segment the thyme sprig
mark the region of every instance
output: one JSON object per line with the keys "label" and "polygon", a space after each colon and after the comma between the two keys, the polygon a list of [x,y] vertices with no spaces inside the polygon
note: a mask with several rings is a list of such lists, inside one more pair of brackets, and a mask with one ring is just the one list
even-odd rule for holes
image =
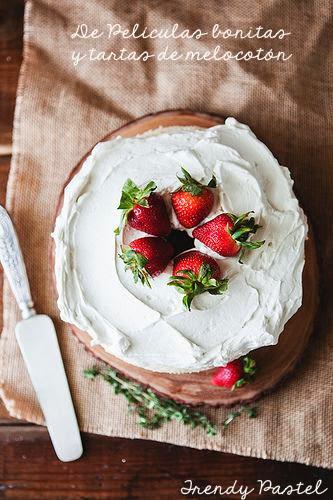
{"label": "thyme sprig", "polygon": [[[122,394],[128,402],[129,410],[135,412],[138,416],[138,424],[147,429],[154,429],[159,427],[168,421],[175,420],[193,428],[200,427],[204,429],[209,436],[215,436],[217,433],[217,428],[209,419],[206,415],[187,406],[169,399],[162,398],[156,395],[151,389],[142,387],[142,386],[122,376],[115,370],[111,368],[101,369],[95,366],[93,368],[84,370],[85,377],[89,379],[94,379],[99,376],[109,383],[113,388],[115,394]],[[245,412],[249,417],[253,418],[257,416],[257,409],[246,406],[241,406],[238,411],[234,411],[227,416],[223,424],[224,429],[238,416]]]}
{"label": "thyme sprig", "polygon": [[150,429],[154,429],[169,421],[174,420],[190,426],[194,428],[199,426],[206,430],[208,436],[214,436],[217,432],[216,428],[210,421],[207,416],[200,412],[192,410],[187,406],[168,399],[160,398],[150,388],[144,388],[138,384],[120,376],[117,371],[110,368],[101,371],[97,366],[84,371],[85,377],[91,379],[100,376],[112,386],[115,394],[121,394],[127,399],[130,411],[135,411],[138,416],[138,423],[143,427]]}
{"label": "thyme sprig", "polygon": [[257,407],[251,407],[247,405],[241,405],[238,410],[230,412],[227,416],[223,423],[223,427],[226,428],[238,417],[245,413],[247,414],[249,418],[256,418],[258,414],[258,410]]}

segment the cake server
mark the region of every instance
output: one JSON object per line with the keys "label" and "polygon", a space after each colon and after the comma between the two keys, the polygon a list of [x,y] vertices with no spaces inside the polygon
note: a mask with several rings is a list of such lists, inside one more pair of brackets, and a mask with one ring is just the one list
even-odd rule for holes
{"label": "cake server", "polygon": [[22,315],[22,321],[17,323],[15,331],[16,337],[32,383],[45,418],[45,422],[53,445],[58,458],[65,462],[78,459],[83,452],[80,434],[73,404],[66,376],[55,330],[52,320],[46,315],[36,314],[32,300],[26,270],[17,236],[14,227],[7,211],[0,204],[0,260]]}

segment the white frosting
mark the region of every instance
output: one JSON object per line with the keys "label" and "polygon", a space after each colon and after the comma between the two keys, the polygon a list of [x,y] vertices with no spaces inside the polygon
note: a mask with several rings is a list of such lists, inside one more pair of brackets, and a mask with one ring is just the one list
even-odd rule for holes
{"label": "white frosting", "polygon": [[[55,269],[59,307],[62,319],[88,332],[94,344],[100,344],[107,351],[131,363],[151,370],[171,373],[198,371],[224,364],[259,347],[275,344],[287,321],[300,307],[302,299],[302,271],[304,263],[304,243],[307,232],[306,219],[292,190],[292,182],[288,169],[280,166],[266,146],[258,140],[249,128],[229,117],[224,124],[208,129],[181,127],[164,129],[132,138],[119,138],[98,144],[65,190],[63,207],[57,219],[53,236],[55,243]],[[183,310],[180,293],[166,285],[172,269],[171,263],[163,274],[153,280],[151,289],[134,283],[130,272],[125,272],[123,263],[117,255],[121,242],[127,243],[143,233],[126,228],[120,236],[115,236],[113,229],[119,225],[120,214],[117,207],[124,182],[129,177],[140,186],[153,179],[166,200],[174,228],[180,226],[172,211],[168,194],[180,186],[176,177],[183,165],[197,180],[208,182],[214,173],[218,182],[214,209],[207,220],[224,211],[238,214],[253,210],[262,227],[254,239],[265,239],[264,247],[247,253],[242,266],[235,258],[222,258],[196,241],[196,247],[217,257],[223,273],[230,278],[228,294],[215,297],[206,293],[194,299],[192,312]]]}

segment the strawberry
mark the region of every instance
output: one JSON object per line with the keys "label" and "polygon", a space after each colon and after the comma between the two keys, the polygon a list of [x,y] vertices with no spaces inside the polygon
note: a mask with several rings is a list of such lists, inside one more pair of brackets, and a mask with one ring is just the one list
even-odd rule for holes
{"label": "strawberry", "polygon": [[218,264],[215,259],[196,250],[191,250],[177,256],[174,261],[173,274],[169,281],[168,285],[175,286],[178,291],[184,295],[183,299],[183,303],[188,310],[190,310],[192,301],[195,296],[207,291],[213,295],[222,294],[227,290],[228,284],[228,279],[221,279],[221,272]]}
{"label": "strawberry", "polygon": [[207,217],[211,211],[214,203],[214,196],[210,188],[216,187],[216,181],[214,175],[207,187],[197,181],[182,167],[183,178],[179,177],[178,178],[183,185],[171,195],[172,204],[178,220],[183,227],[188,228],[194,227]]}
{"label": "strawberry", "polygon": [[241,249],[242,251],[239,259],[240,263],[245,249],[256,249],[263,245],[265,241],[248,241],[248,238],[257,231],[260,226],[256,224],[254,217],[248,217],[250,212],[238,216],[226,213],[221,214],[209,221],[194,229],[193,233],[193,237],[199,240],[205,245],[219,254],[223,256],[235,256]]}
{"label": "strawberry", "polygon": [[135,240],[130,243],[129,248],[122,248],[122,253],[118,256],[124,261],[126,270],[131,269],[136,284],[140,278],[141,283],[150,287],[149,277],[155,277],[162,273],[173,256],[174,252],[173,246],[162,238],[160,237],[143,237]]}
{"label": "strawberry", "polygon": [[228,388],[232,390],[241,387],[245,384],[251,382],[255,375],[256,369],[256,362],[248,356],[247,357],[241,358],[228,363],[228,364],[217,369],[214,373],[211,380],[212,384],[214,385]]}
{"label": "strawberry", "polygon": [[165,203],[161,195],[152,192],[158,188],[153,181],[149,182],[142,190],[129,178],[125,183],[123,187],[121,198],[118,208],[123,210],[123,219],[133,228],[155,236],[166,236],[171,232],[171,227]]}

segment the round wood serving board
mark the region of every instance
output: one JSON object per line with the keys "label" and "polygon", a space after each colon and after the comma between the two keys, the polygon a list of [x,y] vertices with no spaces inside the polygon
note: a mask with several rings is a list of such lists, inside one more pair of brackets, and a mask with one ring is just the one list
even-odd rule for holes
{"label": "round wood serving board", "polygon": [[[270,391],[291,372],[305,349],[313,328],[313,324],[318,304],[318,275],[313,234],[310,229],[309,237],[306,243],[306,260],[303,275],[303,304],[296,314],[288,321],[277,345],[259,349],[251,353],[257,362],[258,370],[255,381],[233,391],[211,385],[211,377],[214,369],[197,373],[185,374],[176,374],[158,373],[143,369],[127,363],[108,353],[101,346],[90,346],[90,336],[73,325],[69,325],[75,335],[93,355],[132,379],[144,385],[149,386],[155,391],[169,398],[192,405],[231,406],[240,403],[251,402]],[[116,136],[131,137],[159,127],[182,126],[193,126],[207,128],[224,122],[223,118],[210,114],[194,113],[189,111],[167,111],[145,116],[130,123],[108,134],[102,141],[110,140]],[[90,153],[90,150],[71,173],[68,182],[80,168],[83,162]],[[61,209],[63,197],[63,192],[58,203],[57,215]]]}

